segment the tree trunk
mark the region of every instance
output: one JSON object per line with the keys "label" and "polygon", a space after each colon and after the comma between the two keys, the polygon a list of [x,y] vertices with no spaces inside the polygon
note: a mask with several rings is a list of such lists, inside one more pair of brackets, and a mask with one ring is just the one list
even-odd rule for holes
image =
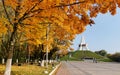
{"label": "tree trunk", "polygon": [[5,60],[6,59],[2,58],[2,64],[6,63],[5,62]]}
{"label": "tree trunk", "polygon": [[41,65],[43,68],[44,66],[44,60],[42,60]]}
{"label": "tree trunk", "polygon": [[18,59],[16,59],[16,64],[18,64]]}
{"label": "tree trunk", "polygon": [[4,75],[10,75],[11,73],[11,69],[12,57],[11,59],[7,59],[6,67]]}
{"label": "tree trunk", "polygon": [[13,47],[8,53],[8,58],[6,64],[6,68],[4,74],[5,75],[10,75],[11,73],[11,69],[12,61],[13,51]]}

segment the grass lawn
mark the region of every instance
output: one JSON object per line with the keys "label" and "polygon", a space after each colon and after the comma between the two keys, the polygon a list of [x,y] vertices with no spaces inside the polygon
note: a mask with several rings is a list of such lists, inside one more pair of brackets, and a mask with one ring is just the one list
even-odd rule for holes
{"label": "grass lawn", "polygon": [[97,54],[91,51],[85,50],[87,51],[76,51],[71,53],[72,57],[69,57],[69,55],[67,55],[61,58],[61,60],[68,60],[77,61],[81,61],[81,59],[85,57],[88,58],[86,57],[90,58],[103,59],[104,57]]}
{"label": "grass lawn", "polygon": [[[49,75],[44,73],[44,72],[46,69],[45,67],[41,67],[36,65],[26,65],[18,66],[12,65],[12,70],[11,75]],[[5,66],[6,65],[0,65],[0,75],[3,75],[4,74]],[[52,72],[52,67],[50,64],[48,69],[47,69],[50,74],[51,70]]]}

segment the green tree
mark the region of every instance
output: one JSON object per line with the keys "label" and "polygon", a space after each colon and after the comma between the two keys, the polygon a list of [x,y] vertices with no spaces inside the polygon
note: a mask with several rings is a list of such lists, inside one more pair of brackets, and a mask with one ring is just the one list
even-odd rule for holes
{"label": "green tree", "polygon": [[113,60],[113,61],[120,62],[120,53],[114,53],[116,54],[111,54],[107,55],[108,57],[109,58]]}
{"label": "green tree", "polygon": [[107,52],[106,50],[102,50],[98,51],[95,51],[95,53],[101,55],[102,56],[106,56]]}

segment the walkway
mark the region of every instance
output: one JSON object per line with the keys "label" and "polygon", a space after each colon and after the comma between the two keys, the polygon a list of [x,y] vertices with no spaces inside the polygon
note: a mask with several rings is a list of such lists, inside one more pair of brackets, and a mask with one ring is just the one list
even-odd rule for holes
{"label": "walkway", "polygon": [[120,75],[120,63],[89,63],[91,62],[87,63],[89,62],[82,62],[74,61],[70,62],[72,61],[64,62],[66,61],[62,62],[62,64],[60,68],[58,70],[56,74],[57,75]]}

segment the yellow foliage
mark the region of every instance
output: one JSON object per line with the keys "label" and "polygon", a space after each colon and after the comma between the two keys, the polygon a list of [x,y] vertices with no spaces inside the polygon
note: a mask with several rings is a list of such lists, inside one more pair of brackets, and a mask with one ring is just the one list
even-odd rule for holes
{"label": "yellow foliage", "polygon": [[[54,38],[56,38],[62,40],[73,40],[76,34],[79,34],[85,31],[87,25],[92,24],[91,22],[91,18],[94,17],[96,17],[98,13],[102,13],[104,14],[108,12],[109,11],[112,15],[116,14],[116,10],[117,6],[120,7],[120,0],[3,0],[5,1],[5,5],[7,8],[7,6],[11,7],[9,9],[13,10],[11,12],[13,16],[10,16],[10,12],[8,13],[8,17],[0,17],[0,34],[3,33],[7,33],[5,32],[9,29],[12,34],[16,26],[17,31],[15,32],[19,34],[22,33],[22,37],[21,41],[27,40],[28,43],[36,45],[43,43],[51,48],[51,44],[52,44]],[[70,45],[71,44],[68,44],[64,47],[59,47],[66,50]],[[47,33],[48,24],[50,24],[49,33]],[[49,39],[47,41],[46,39],[46,35],[49,35]],[[5,14],[3,11],[2,13],[5,15]],[[10,21],[9,19],[10,17]],[[11,24],[12,22],[12,26]]]}

